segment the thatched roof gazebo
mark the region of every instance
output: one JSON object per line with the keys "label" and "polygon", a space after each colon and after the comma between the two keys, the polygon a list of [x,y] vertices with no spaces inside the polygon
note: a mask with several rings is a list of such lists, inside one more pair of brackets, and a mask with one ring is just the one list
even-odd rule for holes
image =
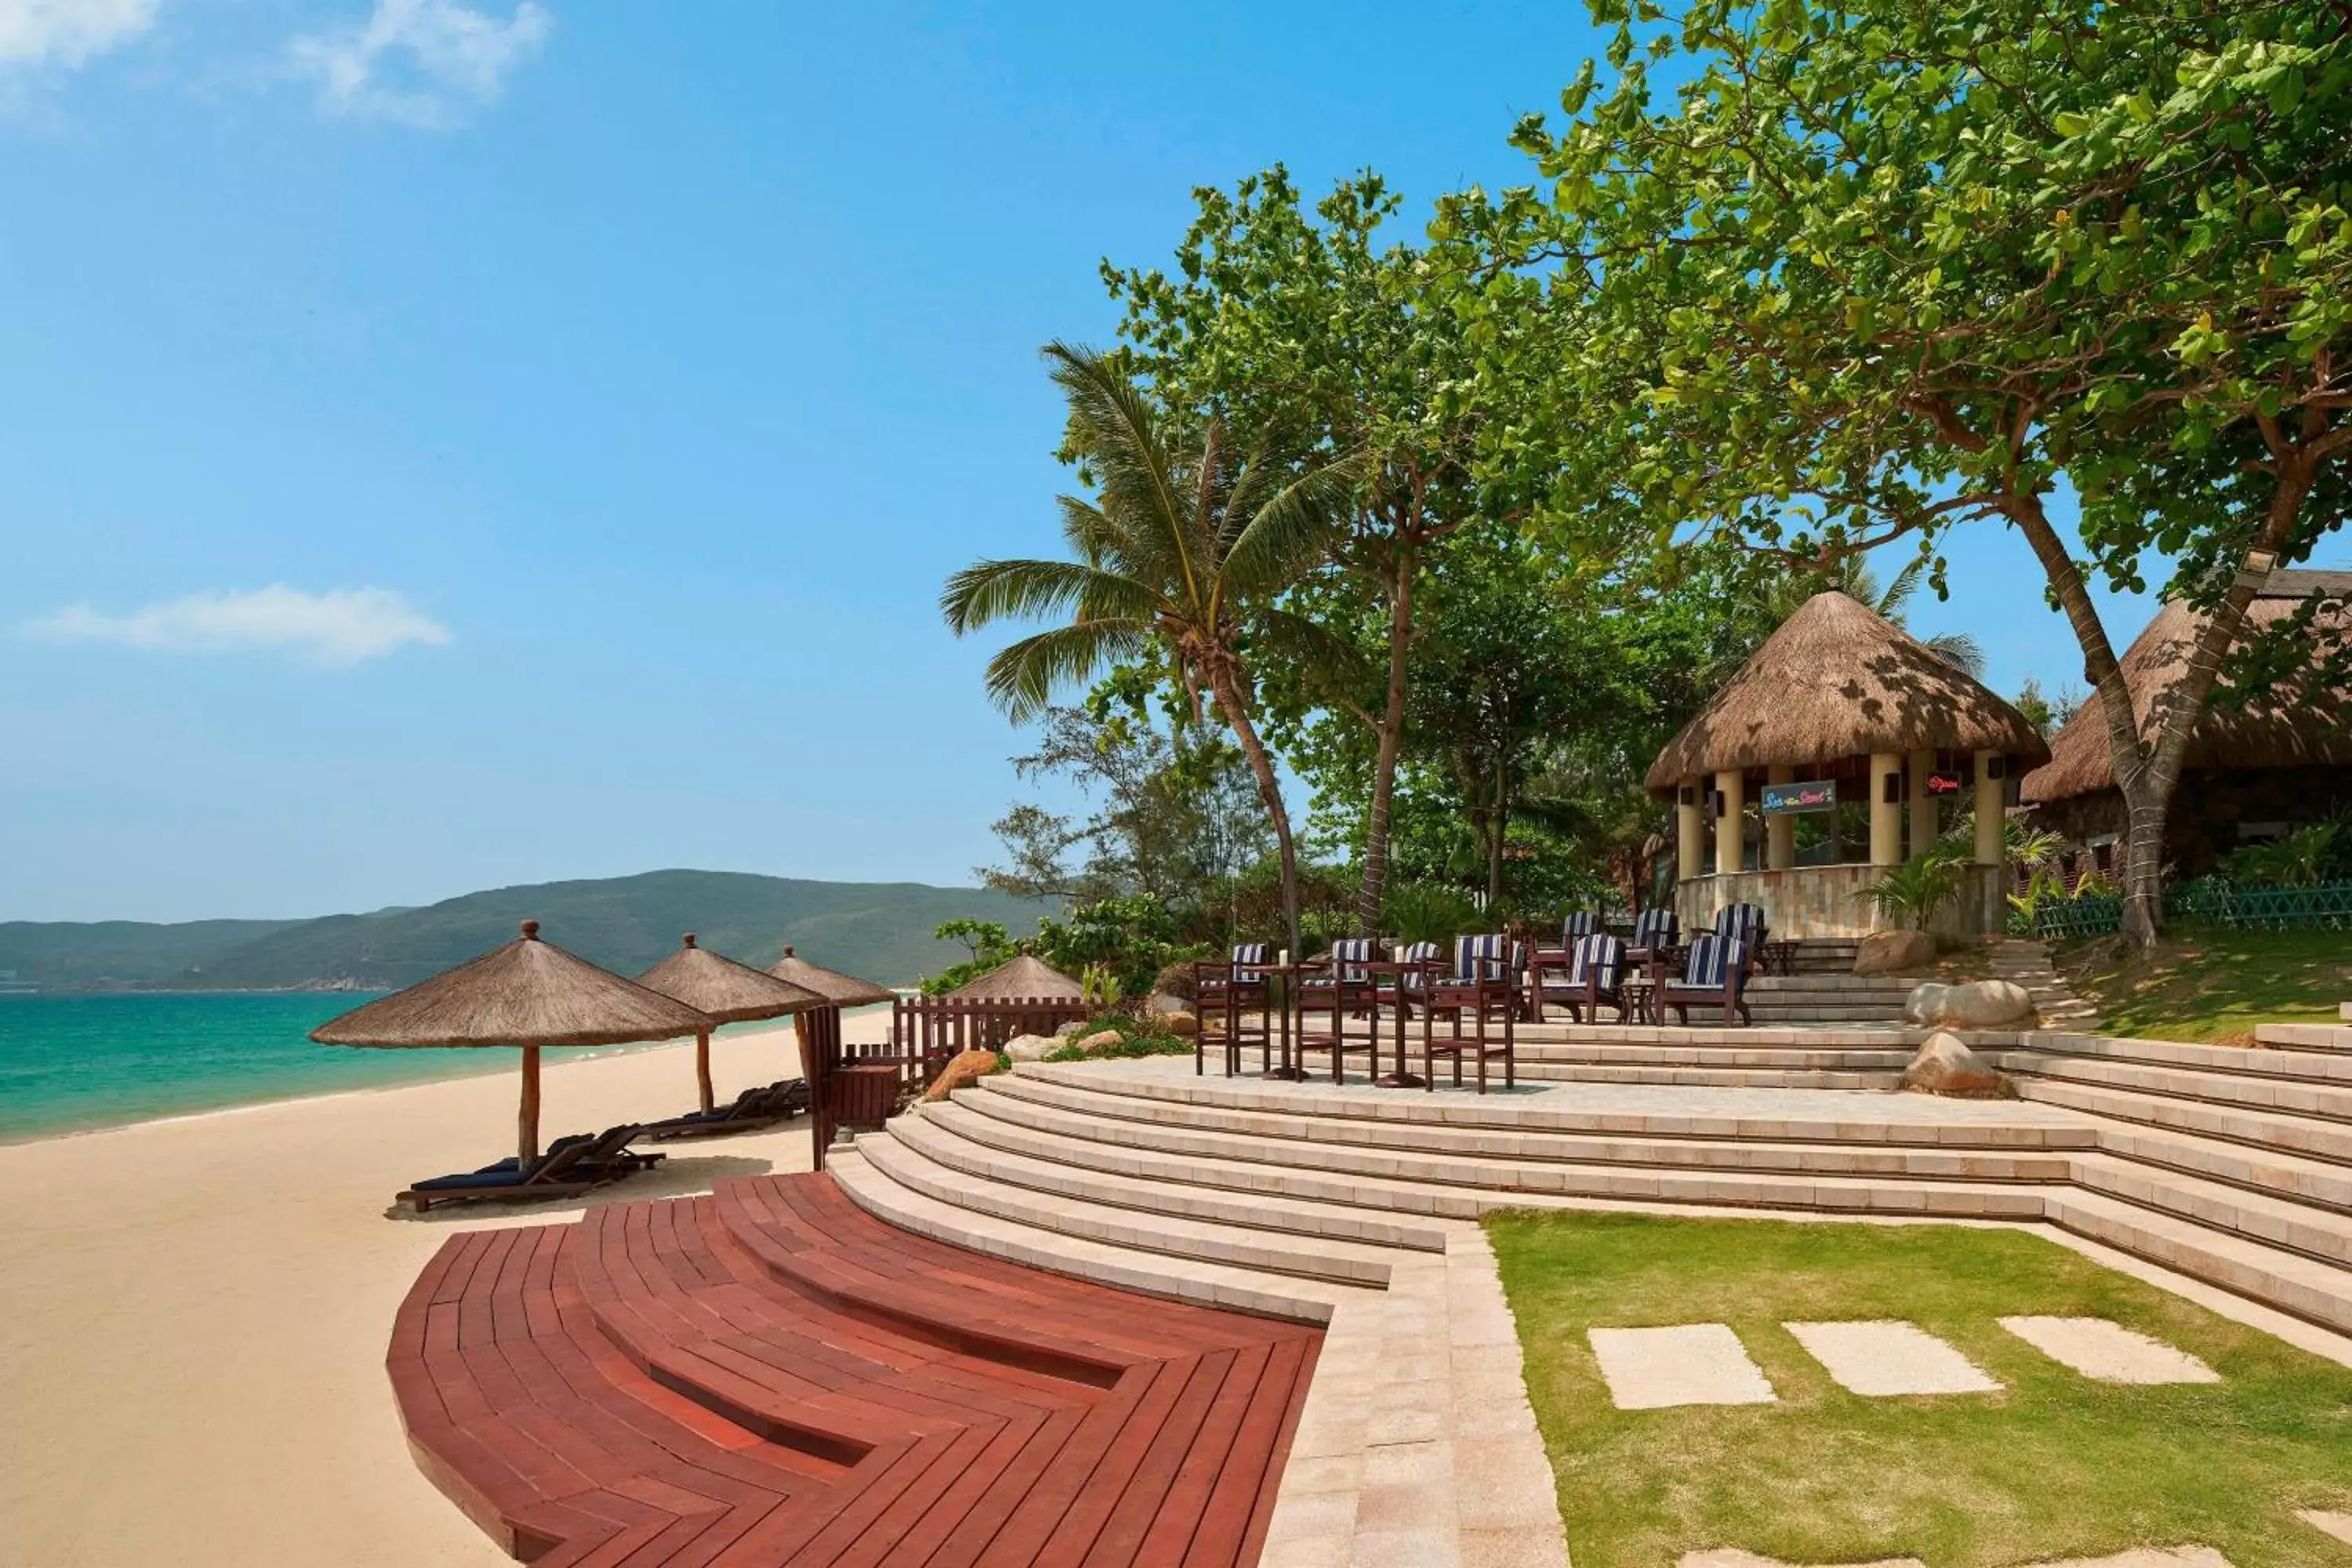
{"label": "thatched roof gazebo", "polygon": [[1031,1000],[1078,1000],[1084,997],[1083,986],[1025,952],[948,994],[958,998],[992,998]]}
{"label": "thatched roof gazebo", "polygon": [[718,1024],[773,1018],[833,1005],[820,993],[698,946],[695,932],[684,933],[679,949],[638,977],[637,984],[692,1007],[710,1021],[697,1036],[696,1068],[701,1110],[711,1110],[715,1103],[709,1061],[710,1028]]}
{"label": "thatched roof gazebo", "polygon": [[[1801,883],[1793,875],[1845,864],[1837,808],[1863,801],[1869,812],[1869,866],[1884,868],[1903,859],[1903,812],[1907,795],[1913,854],[1938,837],[1938,800],[1966,787],[1974,774],[1979,863],[1999,864],[2007,779],[2048,757],[2047,747],[2031,721],[1972,677],[1850,595],[1832,590],[1815,595],[1787,620],[1663,750],[1646,777],[1651,793],[1677,801],[1681,879],[1701,907],[1684,910],[1686,921],[1730,902],[1761,902],[1779,934],[1846,935],[1874,929],[1879,921],[1861,894],[1866,874]],[[1827,813],[1828,831],[1811,865],[1798,863],[1797,818]],[[1756,864],[1748,861],[1747,807],[1758,799],[1764,824]],[[1751,873],[1790,873],[1775,885],[1729,884]],[[1712,879],[1704,851],[1707,818],[1714,826]],[[1969,917],[1975,925],[1993,917],[1987,908]]]}
{"label": "thatched roof gazebo", "polygon": [[897,994],[887,987],[815,964],[797,956],[793,945],[785,945],[779,960],[766,973],[817,994],[835,1007],[865,1005],[893,1001]]}
{"label": "thatched roof gazebo", "polygon": [[525,920],[518,938],[472,961],[333,1018],[311,1031],[310,1038],[323,1044],[385,1048],[504,1047],[522,1051],[522,1086],[518,1124],[520,1155],[527,1163],[539,1153],[540,1051],[542,1047],[593,1047],[677,1037],[706,1031],[711,1025],[704,1014],[540,940],[538,921]]}
{"label": "thatched roof gazebo", "polygon": [[[2200,775],[2195,787],[2180,789],[2168,822],[2167,856],[2186,877],[2200,874],[2240,839],[2242,826],[2315,819],[2352,793],[2352,692],[2313,689],[2298,681],[2263,702],[2210,705],[2191,731],[2182,772]],[[2048,762],[2021,779],[2019,796],[2039,818],[2084,842],[2121,831],[2122,811],[2104,713],[2095,694],[2053,737]],[[2181,677],[2206,618],[2176,599],[2164,605],[2119,660],[2138,721],[2145,723],[2155,699]],[[2287,625],[2315,594],[2327,596],[2313,625],[2332,637],[2352,632],[2352,616],[2331,603],[2352,595],[2352,572],[2274,571],[2246,610],[2249,635]]]}

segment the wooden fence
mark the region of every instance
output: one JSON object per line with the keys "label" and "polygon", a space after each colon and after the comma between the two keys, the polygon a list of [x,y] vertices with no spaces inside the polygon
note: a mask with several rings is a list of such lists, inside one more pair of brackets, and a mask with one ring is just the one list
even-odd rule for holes
{"label": "wooden fence", "polygon": [[927,1081],[950,1059],[968,1049],[1001,1050],[1008,1041],[1024,1034],[1052,1036],[1066,1024],[1086,1021],[1096,1010],[1089,1005],[1073,998],[961,997],[950,995],[898,998],[893,1008],[892,1049]]}

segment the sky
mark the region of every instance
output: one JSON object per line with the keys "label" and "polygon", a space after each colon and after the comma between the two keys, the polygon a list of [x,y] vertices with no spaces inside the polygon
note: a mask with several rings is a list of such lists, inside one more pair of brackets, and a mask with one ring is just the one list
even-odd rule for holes
{"label": "sky", "polygon": [[[1052,551],[1059,417],[1035,353],[1049,339],[1108,342],[1115,319],[1097,267],[1164,261],[1192,213],[1191,192],[1285,160],[1310,191],[1369,163],[1421,205],[1444,190],[1527,177],[1505,136],[1601,47],[1577,5],[1194,4],[1182,16],[1087,5],[457,0],[0,0],[0,920],[280,918],[430,901],[485,887],[683,866],[849,880],[968,881],[1018,784],[1005,760],[1023,747],[979,685],[994,637],[957,642],[936,614],[940,583],[972,558]],[[1919,603],[1914,630],[1976,632],[1999,689],[2080,676],[2065,626],[2015,586],[2033,563],[2016,536],[1977,527],[1954,550],[1951,604]]]}

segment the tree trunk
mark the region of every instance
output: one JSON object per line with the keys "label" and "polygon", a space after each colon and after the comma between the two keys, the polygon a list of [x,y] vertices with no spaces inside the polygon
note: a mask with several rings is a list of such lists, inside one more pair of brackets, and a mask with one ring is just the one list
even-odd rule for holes
{"label": "tree trunk", "polygon": [[1287,944],[1294,962],[1302,956],[1297,866],[1291,826],[1270,756],[1250,720],[1238,686],[1231,670],[1221,668],[1211,672],[1212,690],[1219,707],[1244,752],[1276,835]]}
{"label": "tree trunk", "polygon": [[1498,766],[1495,785],[1495,798],[1492,812],[1486,897],[1489,909],[1493,909],[1502,897],[1505,855],[1507,840],[1509,768]]}
{"label": "tree trunk", "polygon": [[2143,795],[2140,799],[2126,795],[2126,826],[2121,868],[2122,904],[2120,931],[2126,941],[2143,950],[2153,949],[2162,927],[2162,881],[2163,845],[2170,793],[2168,789],[2162,796]]}
{"label": "tree trunk", "polygon": [[1400,555],[1396,577],[1391,588],[1390,655],[1387,687],[1380,727],[1370,803],[1368,814],[1364,863],[1356,911],[1358,934],[1371,935],[1378,931],[1384,905],[1395,775],[1402,747],[1407,691],[1407,664],[1412,626],[1412,554],[1408,550]]}

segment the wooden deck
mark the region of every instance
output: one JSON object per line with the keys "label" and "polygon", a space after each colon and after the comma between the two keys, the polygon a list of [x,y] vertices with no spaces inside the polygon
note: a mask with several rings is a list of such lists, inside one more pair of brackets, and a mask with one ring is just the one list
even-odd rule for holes
{"label": "wooden deck", "polygon": [[387,1363],[412,1449],[425,1474],[512,1555],[551,1567],[790,1564],[797,1568],[1106,1568],[1116,1563],[1193,1568],[1255,1563],[1322,1335],[1310,1327],[1188,1307],[1014,1266],[896,1231],[853,1206],[824,1174],[729,1182],[711,1197],[602,1206],[577,1223],[454,1236],[432,1259],[398,1312]]}

